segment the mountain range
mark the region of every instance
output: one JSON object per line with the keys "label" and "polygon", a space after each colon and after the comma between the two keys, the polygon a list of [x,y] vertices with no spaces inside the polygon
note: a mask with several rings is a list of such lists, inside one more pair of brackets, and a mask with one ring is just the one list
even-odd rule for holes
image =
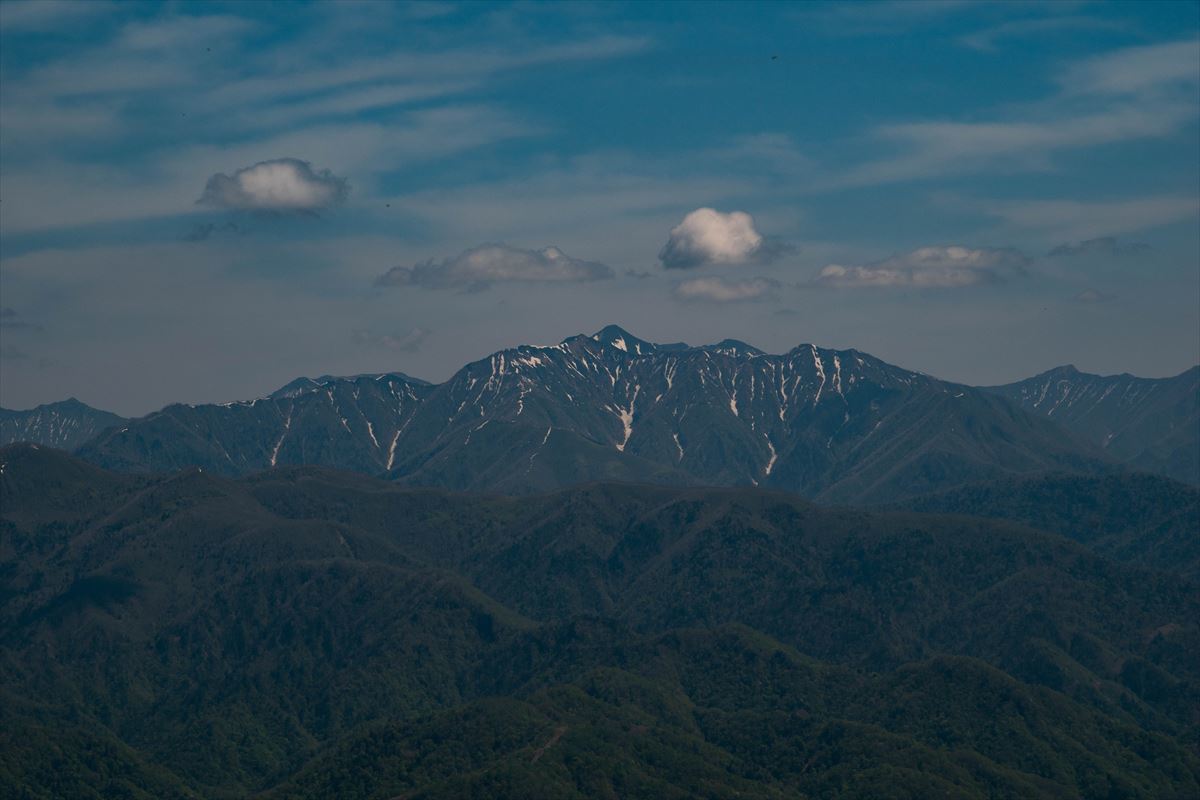
{"label": "mountain range", "polygon": [[[1099,480],[1023,479],[991,495],[940,496],[951,514],[829,508],[767,489],[595,484],[518,497],[455,493],[315,467],[280,467],[236,479],[193,468],[163,474],[112,472],[50,448],[16,444],[0,450],[0,783],[15,798],[371,798],[416,797],[839,798],[1187,798],[1200,794],[1200,761],[1195,752],[1200,703],[1200,602],[1193,564],[1160,570],[1085,529],[1073,539],[1029,526],[1038,520],[1070,531],[1063,496],[1104,509],[1137,495],[1169,517],[1197,509],[1197,491],[1162,477],[1113,474]],[[1109,526],[1117,533],[1140,514],[1132,511]],[[961,513],[971,504],[992,520]]]}
{"label": "mountain range", "polygon": [[735,339],[705,346],[657,345],[611,325],[591,336],[577,335],[549,347],[519,346],[467,365],[437,386],[400,373],[299,379],[261,399],[216,405],[175,404],[138,419],[121,421],[80,443],[37,438],[41,429],[26,425],[24,438],[74,450],[92,463],[119,470],[161,471],[195,466],[235,477],[281,465],[322,465],[388,477],[405,484],[508,493],[545,491],[598,479],[678,485],[765,486],[833,502],[883,503],[989,479],[1062,471],[1097,473],[1124,466],[1200,483],[1199,367],[1173,379],[1103,378],[1061,369],[1009,386],[974,388],[896,367],[859,351],[801,345],[783,354],[769,354]]}
{"label": "mountain range", "polygon": [[1083,373],[1068,364],[1020,382],[991,388],[995,392],[1059,423],[1088,441],[1097,444],[1117,460],[1134,468],[1155,472],[1193,483],[1200,483],[1200,365],[1173,377],[1157,379],[1140,378],[1127,374],[1104,376]]}
{"label": "mountain range", "polygon": [[74,398],[63,401],[41,405],[32,409],[19,411],[0,408],[0,445],[16,442],[29,442],[69,451],[73,451],[108,428],[124,424],[127,420],[115,414],[90,407]]}

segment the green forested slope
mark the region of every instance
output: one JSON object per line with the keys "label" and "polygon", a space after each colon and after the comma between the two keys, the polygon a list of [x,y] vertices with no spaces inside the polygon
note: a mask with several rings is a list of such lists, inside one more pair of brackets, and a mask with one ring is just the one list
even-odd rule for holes
{"label": "green forested slope", "polygon": [[55,451],[18,446],[0,450],[0,689],[4,695],[0,784],[15,797],[298,797],[1191,797],[1198,792],[1198,588],[1184,576],[1113,561],[1059,535],[1001,522],[951,516],[824,509],[782,494],[751,490],[596,485],[518,500],[408,489],[354,475],[303,468],[233,481],[198,471],[139,477],[103,472]]}

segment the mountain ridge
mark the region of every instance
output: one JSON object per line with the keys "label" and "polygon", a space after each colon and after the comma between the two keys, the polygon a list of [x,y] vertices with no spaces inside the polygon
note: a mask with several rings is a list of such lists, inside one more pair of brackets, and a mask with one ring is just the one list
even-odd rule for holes
{"label": "mountain ridge", "polygon": [[[1200,452],[1191,457],[1190,427],[1196,427],[1195,450],[1200,451],[1200,411],[1151,409],[1125,437],[1104,436],[1036,400],[1054,386],[1097,380],[1156,386],[1187,381],[1200,367],[1170,379],[1088,376],[1067,365],[1006,387],[969,387],[890,364],[856,349],[836,350],[805,343],[774,355],[732,338],[701,346],[651,343],[614,324],[594,333],[569,336],[553,346],[518,345],[466,364],[438,385],[398,372],[297,378],[262,398],[219,404],[177,404],[99,432],[72,448],[95,463],[119,469],[152,471],[196,465],[235,476],[283,464],[322,464],[415,484],[457,489],[525,493],[594,480],[647,481],[669,485],[766,485],[834,502],[881,503],[1005,476],[1067,470],[1094,474],[1122,464],[1200,483]],[[1189,403],[1186,386],[1171,393],[1178,407]],[[1142,449],[1126,445],[1141,435],[1150,443]]]}
{"label": "mountain ridge", "polygon": [[1159,473],[1193,484],[1200,484],[1200,364],[1175,375],[1161,378],[1142,378],[1125,373],[1114,375],[1098,375],[1079,371],[1073,365],[1064,365],[1014,383],[983,388],[1019,404],[1025,409],[1052,419],[1107,452],[1116,460],[1135,468]]}
{"label": "mountain ridge", "polygon": [[594,334],[569,336],[556,345],[509,347],[466,365],[436,386],[395,373],[325,381],[299,378],[264,399],[220,406],[175,405],[98,437],[79,449],[81,455],[102,465],[123,469],[161,470],[196,464],[234,476],[282,464],[315,463],[389,477],[411,484],[524,493],[595,480],[688,484],[773,486],[833,501],[879,500],[929,491],[954,481],[1053,469],[1103,469],[1103,454],[992,394],[891,365],[856,349],[834,350],[801,344],[782,354],[769,354],[733,339],[698,347],[658,346],[612,324]]}
{"label": "mountain ridge", "polygon": [[124,424],[127,419],[113,413],[92,407],[71,396],[65,400],[39,405],[30,409],[20,410],[0,409],[0,444],[25,441],[66,450],[73,450],[108,428]]}

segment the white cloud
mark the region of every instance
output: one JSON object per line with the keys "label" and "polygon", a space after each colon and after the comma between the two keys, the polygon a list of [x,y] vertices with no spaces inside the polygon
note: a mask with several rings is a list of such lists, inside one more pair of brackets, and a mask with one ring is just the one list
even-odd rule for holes
{"label": "white cloud", "polygon": [[414,285],[426,288],[457,288],[470,290],[481,289],[498,282],[526,282],[551,283],[584,282],[613,278],[613,271],[604,264],[576,259],[567,255],[556,247],[550,246],[535,250],[522,249],[502,244],[485,244],[470,249],[452,258],[425,261],[410,267],[394,267],[376,280],[379,286]]}
{"label": "white cloud", "polygon": [[260,162],[252,166],[237,170],[232,176],[220,172],[209,179],[199,203],[220,208],[255,211],[296,212],[314,212],[340,204],[348,194],[349,188],[345,179],[335,176],[327,170],[314,171],[308,162],[292,158],[283,158]]}
{"label": "white cloud", "polygon": [[764,237],[755,229],[754,220],[749,214],[739,211],[723,213],[710,208],[699,208],[686,215],[680,224],[671,230],[666,244],[659,253],[661,264],[668,269],[687,269],[712,264],[743,264],[758,261],[764,253]]}
{"label": "white cloud", "polygon": [[958,246],[936,246],[921,248],[877,262],[861,265],[829,264],[822,269],[814,282],[818,285],[845,288],[877,287],[952,288],[995,282],[1009,275],[1021,273],[1030,259],[1012,248],[993,248],[975,249]]}
{"label": "white cloud", "polygon": [[760,277],[747,279],[731,280],[718,277],[702,277],[681,281],[674,287],[675,298],[686,301],[703,301],[723,303],[752,301],[768,299],[781,287],[778,281]]}

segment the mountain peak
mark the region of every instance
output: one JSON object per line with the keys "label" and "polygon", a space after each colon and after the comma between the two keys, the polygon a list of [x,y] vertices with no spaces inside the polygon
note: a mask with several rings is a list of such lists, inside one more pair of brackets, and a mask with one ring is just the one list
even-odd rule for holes
{"label": "mountain peak", "polygon": [[591,338],[599,342],[634,355],[639,355],[657,350],[656,345],[634,336],[615,324],[610,324],[594,334]]}
{"label": "mountain peak", "polygon": [[279,399],[292,398],[304,393],[317,390],[326,387],[332,383],[345,381],[352,382],[365,379],[378,381],[387,378],[395,378],[414,385],[423,386],[432,386],[428,381],[410,376],[402,372],[394,371],[385,373],[366,373],[341,376],[326,374],[314,379],[305,376],[297,378],[267,395],[267,399]]}
{"label": "mountain peak", "polygon": [[701,349],[712,352],[716,352],[728,355],[761,355],[765,352],[749,344],[739,340],[727,338],[715,344],[705,345]]}
{"label": "mountain peak", "polygon": [[302,393],[318,388],[320,384],[316,381],[307,377],[300,377],[291,381],[268,395],[272,399],[294,397]]}

